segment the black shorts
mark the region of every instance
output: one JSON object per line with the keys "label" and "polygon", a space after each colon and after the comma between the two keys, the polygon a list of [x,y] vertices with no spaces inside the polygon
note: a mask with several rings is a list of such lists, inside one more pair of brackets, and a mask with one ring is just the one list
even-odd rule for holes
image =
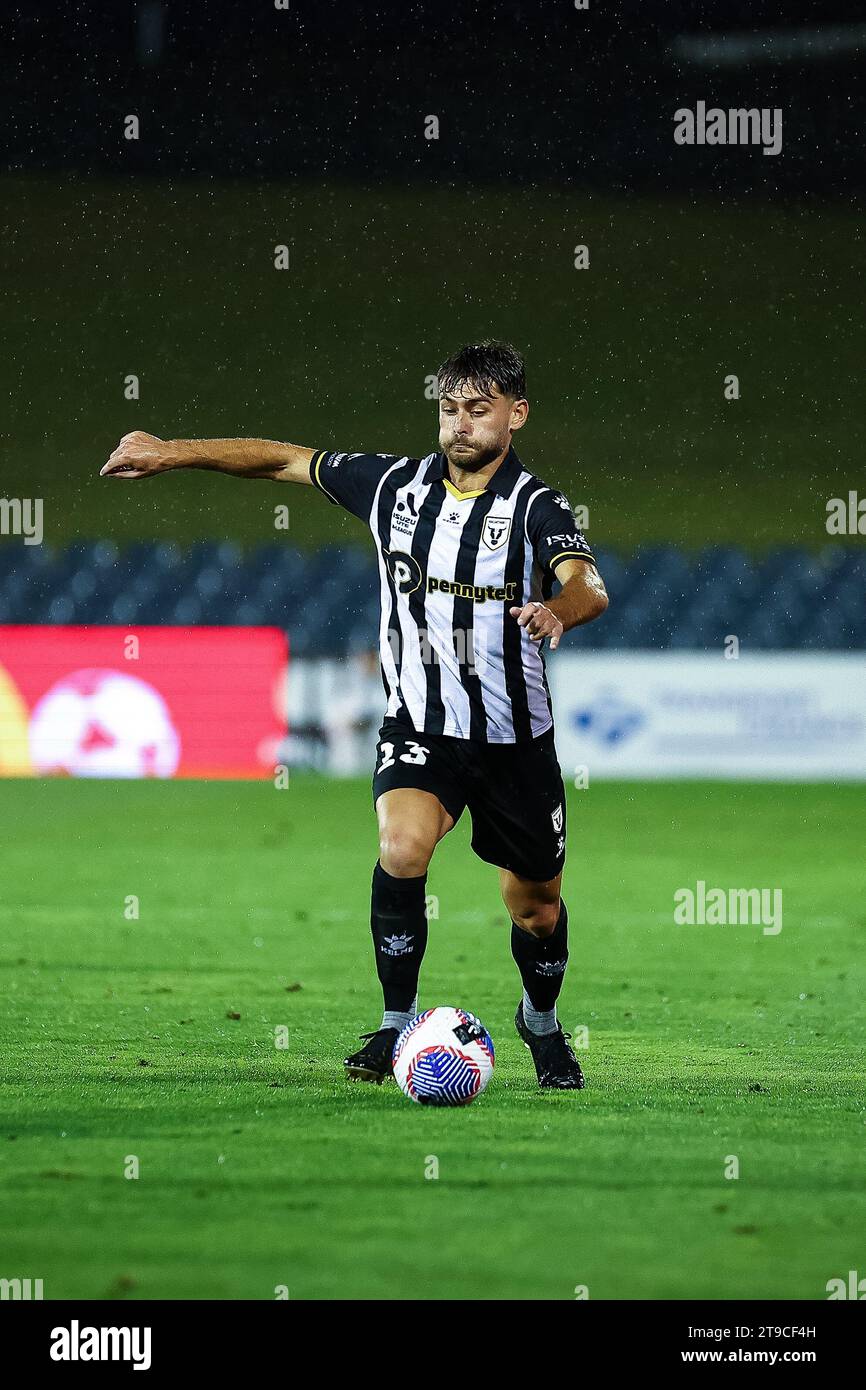
{"label": "black shorts", "polygon": [[456,822],[468,806],[472,820],[472,849],[481,859],[531,880],[545,882],[559,875],[565,861],[566,811],[564,788],[552,730],[531,741],[514,744],[488,744],[448,736],[420,734],[399,721],[387,717],[381,726],[372,786],[374,803],[384,792],[398,788],[415,788],[433,793]]}

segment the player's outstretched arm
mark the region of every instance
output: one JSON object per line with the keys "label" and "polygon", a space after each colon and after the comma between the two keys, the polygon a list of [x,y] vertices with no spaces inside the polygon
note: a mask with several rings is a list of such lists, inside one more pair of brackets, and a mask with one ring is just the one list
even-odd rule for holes
{"label": "player's outstretched arm", "polygon": [[315,453],[313,449],[262,439],[223,439],[165,440],[141,431],[135,431],[124,436],[100,471],[100,475],[135,480],[177,468],[199,468],[228,473],[238,477],[310,484],[309,464]]}
{"label": "player's outstretched arm", "polygon": [[554,568],[562,587],[560,594],[546,603],[531,601],[522,608],[512,607],[509,611],[522,627],[526,628],[531,641],[536,642],[549,637],[551,650],[557,647],[563,632],[596,619],[608,608],[608,597],[603,581],[594,563],[580,559],[565,559]]}

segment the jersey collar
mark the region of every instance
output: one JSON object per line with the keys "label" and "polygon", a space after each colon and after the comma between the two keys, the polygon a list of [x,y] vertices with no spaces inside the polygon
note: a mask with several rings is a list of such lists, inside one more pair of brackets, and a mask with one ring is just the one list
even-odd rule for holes
{"label": "jersey collar", "polygon": [[[483,490],[488,490],[506,498],[510,496],[523,470],[522,465],[512,445],[505,458]],[[433,456],[425,474],[425,483],[448,479],[447,461],[444,454],[438,453]]]}

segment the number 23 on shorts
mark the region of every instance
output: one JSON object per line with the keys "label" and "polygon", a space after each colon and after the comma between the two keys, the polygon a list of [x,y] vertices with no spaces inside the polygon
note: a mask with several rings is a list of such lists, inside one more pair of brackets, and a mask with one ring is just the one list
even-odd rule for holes
{"label": "number 23 on shorts", "polygon": [[[409,751],[399,755],[399,760],[405,763],[416,765],[425,765],[430,750],[414,740],[406,740],[406,746]],[[376,776],[395,764],[398,759],[394,756],[395,743],[388,741],[382,741],[381,746],[382,760],[376,769]]]}

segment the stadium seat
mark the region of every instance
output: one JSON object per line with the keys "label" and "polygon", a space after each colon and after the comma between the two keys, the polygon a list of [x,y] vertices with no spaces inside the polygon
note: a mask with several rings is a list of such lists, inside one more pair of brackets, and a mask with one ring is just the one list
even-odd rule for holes
{"label": "stadium seat", "polygon": [[[377,642],[379,581],[376,558],[364,547],[328,545],[313,553],[275,540],[244,553],[231,542],[202,541],[185,551],[171,542],[136,542],[121,550],[111,541],[76,541],[61,551],[11,541],[0,547],[0,622],[68,623],[271,624],[287,629],[295,654],[337,656],[374,647]],[[566,643],[585,650],[646,649],[703,650],[716,647],[732,632],[755,650],[858,650],[866,647],[866,557],[860,547],[833,544],[811,554],[799,548],[778,548],[755,560],[738,547],[709,547],[694,556],[669,546],[642,547],[629,558],[603,548],[597,556],[612,602],[602,621],[567,634]]]}

